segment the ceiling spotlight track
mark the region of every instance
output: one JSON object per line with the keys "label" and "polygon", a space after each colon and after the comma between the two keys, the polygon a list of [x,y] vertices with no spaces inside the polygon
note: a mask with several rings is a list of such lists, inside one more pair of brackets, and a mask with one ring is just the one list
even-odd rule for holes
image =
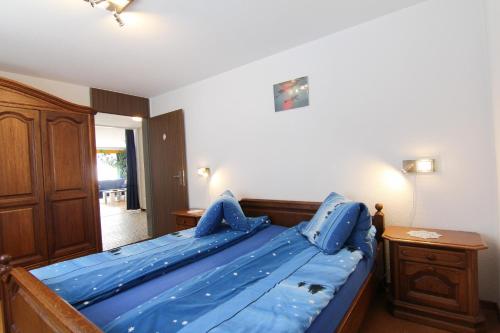
{"label": "ceiling spotlight track", "polygon": [[107,1],[105,0],[84,0],[85,2],[89,2],[92,7],[94,8],[95,6],[100,4],[101,3]]}
{"label": "ceiling spotlight track", "polygon": [[124,23],[120,16],[120,14],[135,0],[83,0],[89,3],[94,8],[97,6],[105,9],[113,13],[114,18],[121,28],[124,24]]}
{"label": "ceiling spotlight track", "polygon": [[125,26],[124,25],[124,23],[121,18],[118,12],[114,12],[113,15],[116,21],[119,25],[121,27]]}

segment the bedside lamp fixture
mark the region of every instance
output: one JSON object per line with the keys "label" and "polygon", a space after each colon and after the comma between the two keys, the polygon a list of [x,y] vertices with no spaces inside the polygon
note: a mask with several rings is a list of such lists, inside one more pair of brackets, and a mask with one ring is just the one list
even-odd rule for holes
{"label": "bedside lamp fixture", "polygon": [[435,168],[435,159],[424,158],[423,159],[411,160],[405,160],[403,161],[402,172],[406,174],[407,173],[432,173],[436,171]]}
{"label": "bedside lamp fixture", "polygon": [[112,12],[115,19],[120,26],[121,27],[125,25],[120,16],[120,14],[135,0],[84,0],[85,2],[89,2],[92,7],[96,7],[97,6]]}
{"label": "bedside lamp fixture", "polygon": [[206,178],[208,178],[210,175],[210,168],[208,167],[204,167],[202,168],[198,168],[197,172],[199,176]]}

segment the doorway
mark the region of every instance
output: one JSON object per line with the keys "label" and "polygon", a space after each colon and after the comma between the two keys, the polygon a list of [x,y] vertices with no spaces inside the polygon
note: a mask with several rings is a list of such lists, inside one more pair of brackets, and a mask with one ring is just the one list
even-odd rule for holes
{"label": "doorway", "polygon": [[147,213],[148,205],[146,191],[143,132],[143,119],[141,118],[102,113],[98,113],[95,117],[96,146],[100,212],[103,249],[104,251],[151,238],[149,231]]}

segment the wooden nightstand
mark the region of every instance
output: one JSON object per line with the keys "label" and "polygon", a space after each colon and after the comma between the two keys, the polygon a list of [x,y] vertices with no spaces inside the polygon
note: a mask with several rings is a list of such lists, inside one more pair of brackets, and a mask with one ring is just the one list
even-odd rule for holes
{"label": "wooden nightstand", "polygon": [[173,211],[172,215],[176,216],[176,231],[179,231],[195,227],[202,216],[205,210],[197,209],[192,209],[190,210],[185,210]]}
{"label": "wooden nightstand", "polygon": [[[478,291],[478,270],[477,257],[478,251],[487,248],[480,235],[476,233],[443,230],[401,227],[388,227],[382,237],[389,241],[390,245],[391,295],[391,310],[394,316],[422,323],[454,332],[484,332],[484,316],[480,313]],[[444,236],[437,239],[424,239],[413,237],[406,233],[411,230],[419,230],[434,231]]]}

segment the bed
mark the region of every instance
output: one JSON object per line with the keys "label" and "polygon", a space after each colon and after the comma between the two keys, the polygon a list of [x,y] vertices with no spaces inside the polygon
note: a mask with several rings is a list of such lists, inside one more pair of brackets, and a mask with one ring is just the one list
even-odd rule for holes
{"label": "bed", "polygon": [[[0,272],[2,279],[2,298],[4,305],[4,329],[6,333],[11,332],[102,332],[97,326],[103,326],[113,318],[127,311],[157,294],[193,277],[233,260],[244,254],[261,247],[272,238],[285,230],[311,218],[321,203],[288,201],[245,199],[240,202],[246,216],[257,216],[266,215],[271,218],[273,225],[251,237],[217,253],[163,275],[96,303],[79,311],[70,305],[26,270],[9,266],[9,258],[6,254],[0,258]],[[384,217],[381,204],[377,204],[373,222],[377,229],[377,256],[372,259],[363,259],[357,265],[355,270],[330,302],[313,321],[307,332],[311,333],[324,332],[356,332],[359,328],[378,284],[383,276],[383,248],[380,236],[384,229]]]}

